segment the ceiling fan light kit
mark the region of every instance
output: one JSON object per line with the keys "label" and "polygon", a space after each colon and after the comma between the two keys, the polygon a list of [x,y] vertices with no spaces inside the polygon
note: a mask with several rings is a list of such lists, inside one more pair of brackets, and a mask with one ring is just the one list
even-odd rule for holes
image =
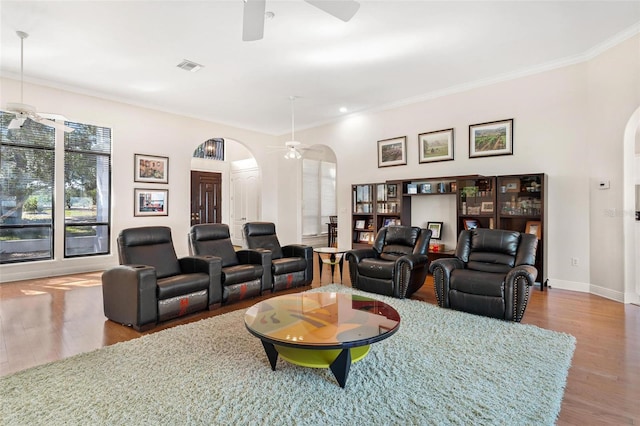
{"label": "ceiling fan light kit", "polygon": [[17,36],[20,38],[20,48],[21,52],[20,61],[20,93],[21,101],[7,103],[6,110],[11,113],[15,114],[15,118],[10,122],[7,128],[11,130],[22,128],[28,118],[29,119],[40,124],[62,130],[66,132],[72,132],[74,129],[61,123],[45,118],[45,114],[38,114],[35,107],[23,103],[23,95],[24,89],[23,84],[24,52],[24,41],[28,36],[28,34],[22,31],[16,31]]}

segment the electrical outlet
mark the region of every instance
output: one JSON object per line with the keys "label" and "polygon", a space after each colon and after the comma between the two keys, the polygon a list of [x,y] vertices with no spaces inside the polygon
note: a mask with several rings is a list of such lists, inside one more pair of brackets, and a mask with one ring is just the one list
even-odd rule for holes
{"label": "electrical outlet", "polygon": [[579,259],[576,257],[572,257],[571,260],[571,266],[577,267],[578,265],[579,267]]}

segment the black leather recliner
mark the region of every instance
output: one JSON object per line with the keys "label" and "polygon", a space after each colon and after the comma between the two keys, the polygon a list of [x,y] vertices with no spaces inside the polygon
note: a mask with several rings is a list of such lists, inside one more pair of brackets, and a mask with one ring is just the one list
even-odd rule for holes
{"label": "black leather recliner", "polygon": [[265,250],[260,251],[248,249],[236,251],[232,245],[228,224],[199,224],[191,227],[189,234],[189,249],[191,255],[209,255],[221,258],[222,263],[221,278],[223,304],[231,303],[260,295],[264,290],[272,288],[270,269],[271,265],[271,253]]}
{"label": "black leather recliner", "polygon": [[402,226],[390,226],[382,228],[378,233],[372,248],[350,250],[345,255],[348,262],[352,287],[365,291],[400,298],[408,298],[423,285],[427,275],[429,262],[427,254],[432,231],[418,227]]}
{"label": "black leather recliner", "polygon": [[172,241],[170,228],[158,226],[125,229],[121,231],[117,239],[120,265],[104,272],[102,276],[103,303],[105,316],[112,321],[131,326],[138,331],[143,331],[151,328],[160,322],[208,308],[213,309],[221,305],[222,295],[220,280],[222,263],[220,259],[210,256],[191,256],[178,259]]}
{"label": "black leather recliner", "polygon": [[273,291],[277,291],[300,286],[310,285],[313,279],[313,250],[311,246],[296,244],[281,246],[277,237],[275,229],[275,224],[270,222],[248,222],[243,225],[243,232],[248,248],[269,250],[272,256],[271,273],[272,273]]}
{"label": "black leather recliner", "polygon": [[431,264],[430,270],[434,277],[435,292],[438,303],[441,307],[450,308],[488,317],[520,322],[524,314],[529,299],[529,287],[534,284],[538,270],[534,267],[538,240],[535,235],[512,231],[478,228],[460,233],[454,258],[438,259]]}

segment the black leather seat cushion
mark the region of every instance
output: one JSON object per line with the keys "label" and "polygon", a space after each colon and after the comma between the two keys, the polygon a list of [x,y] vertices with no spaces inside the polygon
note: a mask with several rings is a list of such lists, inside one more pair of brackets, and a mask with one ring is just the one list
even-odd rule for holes
{"label": "black leather seat cushion", "polygon": [[469,294],[481,295],[493,297],[503,297],[503,286],[505,277],[505,273],[499,273],[483,272],[465,269],[457,269],[451,272],[450,283],[450,290],[457,290]]}
{"label": "black leather seat cushion", "polygon": [[162,300],[195,292],[208,289],[210,283],[209,276],[204,273],[193,273],[189,274],[183,274],[160,279],[157,280],[158,290],[158,299]]}
{"label": "black leather seat cushion", "polygon": [[273,275],[280,275],[297,272],[305,270],[307,266],[307,262],[305,259],[297,257],[287,258],[273,259],[272,261]]}
{"label": "black leather seat cushion", "polygon": [[395,265],[395,259],[386,260],[379,258],[363,258],[357,266],[358,272],[361,276],[381,279],[392,279]]}
{"label": "black leather seat cushion", "polygon": [[262,265],[244,264],[240,265],[230,266],[222,269],[223,283],[226,286],[250,281],[261,278],[263,273],[263,269]]}

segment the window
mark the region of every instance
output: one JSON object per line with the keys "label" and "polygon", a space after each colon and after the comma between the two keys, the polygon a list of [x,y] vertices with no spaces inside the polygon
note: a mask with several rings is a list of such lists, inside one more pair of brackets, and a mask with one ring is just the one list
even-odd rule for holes
{"label": "window", "polygon": [[111,129],[85,124],[66,122],[66,125],[73,128],[73,132],[65,133],[65,161],[64,176],[65,198],[65,257],[70,257],[97,254],[105,254],[109,252],[109,243],[110,225],[109,216],[111,154]]}
{"label": "window", "polygon": [[9,123],[15,118],[14,114],[0,112],[0,263],[7,263],[49,259],[53,258],[54,180],[55,132],[53,128],[28,120],[19,128],[8,130]]}
{"label": "window", "polygon": [[[111,129],[76,123],[65,123],[75,130],[71,133],[64,133],[64,144],[56,142],[56,137],[62,137],[63,132],[27,119],[20,128],[11,129],[7,128],[16,115],[0,111],[0,264],[40,260],[53,259],[58,255],[53,251],[57,240],[64,249],[64,258],[109,253],[110,223],[110,185]],[[57,186],[64,186],[64,200],[55,200]],[[64,167],[60,162],[56,165],[56,158],[64,158]]]}
{"label": "window", "polygon": [[302,229],[303,235],[316,235],[327,232],[327,224],[330,220],[329,216],[336,216],[336,163],[309,159],[302,159],[303,179],[302,186],[303,212],[302,214],[303,218]]}

